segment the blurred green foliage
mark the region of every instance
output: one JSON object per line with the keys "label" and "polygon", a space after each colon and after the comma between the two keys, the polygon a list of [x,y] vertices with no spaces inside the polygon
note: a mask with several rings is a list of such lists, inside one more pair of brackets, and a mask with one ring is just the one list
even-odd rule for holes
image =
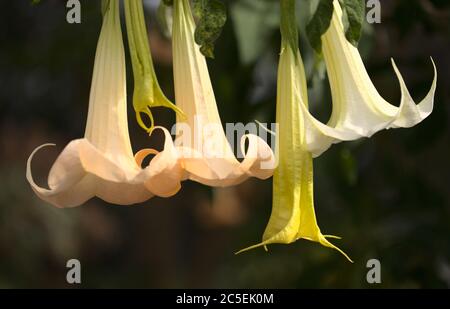
{"label": "blurred green foliage", "polygon": [[[237,187],[213,190],[193,182],[185,182],[181,191],[170,199],[155,198],[134,207],[116,206],[94,199],[80,207],[72,209],[56,209],[36,198],[25,179],[25,162],[32,150],[42,143],[55,142],[58,148],[37,155],[33,168],[41,183],[45,183],[48,170],[57,154],[70,140],[83,135],[95,49],[101,19],[98,1],[82,1],[82,24],[70,25],[65,22],[65,1],[48,0],[34,6],[28,1],[1,1],[0,7],[0,287],[72,287],[65,282],[67,259],[78,258],[82,263],[82,287],[200,287],[353,288],[366,287],[397,288],[450,287],[450,148],[449,3],[444,0],[404,0],[382,1],[382,23],[367,28],[359,47],[374,83],[388,101],[399,102],[399,88],[389,61],[392,56],[398,63],[413,97],[419,100],[424,96],[431,82],[432,72],[429,55],[435,60],[438,68],[438,88],[433,115],[414,128],[383,131],[368,139],[336,145],[315,161],[315,202],[319,225],[325,233],[344,237],[336,243],[348,253],[356,263],[351,264],[334,251],[306,241],[300,241],[291,245],[273,245],[268,254],[261,249],[235,256],[234,252],[259,240],[269,217],[271,205],[271,181],[250,180]],[[229,20],[215,46],[215,59],[208,62],[223,122],[274,121],[276,68],[280,42],[278,1],[226,0]],[[301,48],[310,83],[310,106],[316,116],[325,122],[330,114],[331,101],[327,81],[304,37],[307,0],[298,0]],[[147,0],[150,42],[160,83],[166,94],[173,99],[170,41],[164,38],[156,23],[156,3]],[[161,146],[162,136],[149,137],[136,125],[130,105],[129,127],[135,150],[151,145]],[[366,283],[366,261],[372,258],[380,259],[382,267],[382,284],[373,287]],[[175,118],[169,111],[159,110],[154,114],[159,123],[170,126]],[[128,62],[128,75],[131,82],[131,66]]]}

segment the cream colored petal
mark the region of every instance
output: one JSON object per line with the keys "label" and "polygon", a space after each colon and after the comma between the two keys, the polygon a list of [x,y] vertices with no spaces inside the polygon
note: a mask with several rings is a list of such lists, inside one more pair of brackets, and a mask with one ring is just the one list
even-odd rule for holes
{"label": "cream colored petal", "polygon": [[358,139],[362,137],[361,135],[352,130],[344,130],[340,128],[334,128],[324,124],[317,120],[309,111],[306,106],[302,104],[301,107],[302,112],[305,116],[305,125],[306,143],[305,147],[314,157],[318,157],[324,152],[333,144],[338,143],[342,141],[349,141]]}
{"label": "cream colored petal", "polygon": [[425,119],[432,112],[437,75],[434,64],[434,79],[431,87],[425,99],[417,105],[411,97],[399,72],[393,62],[393,66],[399,80],[402,96],[399,107],[391,104],[382,98],[371,81],[357,48],[347,41],[342,20],[342,11],[338,1],[334,0],[334,11],[331,23],[329,28],[322,38],[324,58],[326,63],[333,101],[333,108],[331,117],[328,126],[344,131],[353,131],[359,135],[369,137],[382,129],[402,127],[411,127]]}
{"label": "cream colored petal", "polygon": [[[237,161],[234,157],[223,157],[209,158],[198,152],[192,149],[183,147],[177,148],[184,168],[189,174],[189,179],[196,181],[209,186],[227,187],[241,183],[250,177],[255,177],[261,179],[266,179],[272,176],[276,163],[273,153],[269,145],[258,136],[252,134],[248,134],[241,137],[241,150],[244,154],[244,158],[242,162]],[[248,148],[245,153],[245,143],[248,139]]]}
{"label": "cream colored petal", "polygon": [[34,192],[42,199],[58,207],[72,207],[80,205],[93,196],[93,189],[88,185],[86,181],[83,181],[85,174],[83,171],[81,163],[77,156],[67,157],[66,163],[67,169],[67,174],[65,178],[57,184],[53,184],[53,188],[49,189],[43,188],[36,184],[33,178],[31,170],[31,163],[34,156],[40,149],[49,146],[54,146],[54,144],[45,144],[38,147],[32,152],[27,161],[26,177]]}
{"label": "cream colored petal", "polygon": [[92,182],[96,189],[96,196],[109,203],[119,205],[131,205],[145,202],[149,199],[155,195],[151,192],[141,183],[125,182],[118,182],[106,181],[93,175],[89,175],[95,179]]}
{"label": "cream colored petal", "polygon": [[125,57],[121,27],[120,23],[119,4],[119,0],[109,0],[109,9],[104,16],[96,51],[89,101],[89,107],[85,133],[85,138],[97,149],[107,157],[119,165],[127,167],[134,171],[136,165],[134,161],[128,128],[127,103]]}
{"label": "cream colored petal", "polygon": [[[70,142],[63,150],[53,165],[50,171],[48,181],[50,189],[51,188],[61,187],[62,183],[66,183],[67,174],[68,175],[78,168],[80,172],[92,174],[96,175],[104,180],[118,182],[123,182],[127,181],[126,176],[122,169],[110,160],[108,159],[88,141],[85,139],[78,139]],[[72,166],[75,162],[79,163],[82,167]]]}
{"label": "cream colored petal", "polygon": [[93,197],[97,196],[110,203],[125,205],[133,204],[145,201],[153,195],[145,188],[143,184],[134,184],[125,178],[125,173],[121,168],[104,156],[85,139],[80,139],[70,142],[58,157],[51,170],[49,177],[49,189],[43,188],[37,185],[33,179],[31,169],[31,161],[36,152],[49,144],[38,147],[30,156],[27,162],[27,178],[33,189],[40,198],[58,207],[73,207],[81,204]]}
{"label": "cream colored petal", "polygon": [[209,186],[220,187],[224,187],[238,184],[247,179],[247,176],[239,171],[239,162],[225,158],[213,158],[201,157],[199,158],[183,158],[183,165],[188,174],[189,179]]}
{"label": "cream colored petal", "polygon": [[175,94],[176,104],[186,115],[188,119],[182,119],[177,114],[177,122],[185,121],[193,129],[195,125],[195,117],[204,117],[205,124],[212,123],[221,125],[221,122],[216,103],[214,93],[209,74],[205,57],[201,54],[199,46],[195,43],[194,37],[195,23],[191,12],[190,5],[188,0],[178,0],[174,2],[173,23],[173,57]]}
{"label": "cream colored petal", "polygon": [[91,89],[87,124],[84,139],[74,140],[66,146],[53,165],[49,174],[48,181],[49,189],[40,187],[34,182],[31,171],[31,161],[33,156],[41,147],[35,150],[30,157],[27,164],[27,178],[36,194],[43,199],[59,207],[71,207],[79,205],[95,196],[113,204],[128,205],[142,202],[155,195],[168,196],[175,194],[180,189],[180,180],[183,173],[170,138],[166,142],[164,151],[156,154],[148,167],[143,170],[137,165],[133,156],[128,133],[125,68],[125,59],[120,25],[119,0],[110,0],[109,8],[105,14],[97,47]]}
{"label": "cream colored petal", "polygon": [[[270,146],[261,138],[253,134],[247,134],[241,137],[241,152],[245,154],[243,160],[240,165],[240,169],[249,176],[254,177],[261,179],[266,179],[272,176],[273,172],[276,167],[278,163]],[[245,151],[245,142],[248,141],[248,148],[246,152]]]}
{"label": "cream colored petal", "polygon": [[[325,124],[319,121],[308,111],[307,104],[302,106],[302,112],[305,116],[306,138],[307,150],[317,157],[329,148],[332,144],[370,136],[383,129],[413,126],[425,119],[432,111],[437,77],[436,68],[433,61],[434,77],[431,88],[425,98],[417,106],[411,97],[401,75],[392,61],[395,72],[399,80],[402,96],[399,108],[390,104],[381,97],[375,88],[368,75],[358,51],[354,46],[349,43],[345,37],[342,21],[342,11],[337,0],[333,3],[335,10],[330,27],[322,37],[323,49],[333,100],[333,110],[329,121]],[[301,92],[306,94],[306,78],[301,57],[298,52],[296,64],[298,73],[296,78],[300,87],[304,90]],[[294,60],[287,57],[282,64],[288,71]],[[307,103],[307,96],[303,96],[303,101]]]}
{"label": "cream colored petal", "polygon": [[340,128],[336,128],[322,123],[315,118],[308,110],[307,83],[306,76],[301,55],[299,49],[295,54],[284,48],[280,57],[279,68],[279,75],[290,76],[293,89],[288,89],[286,93],[291,92],[291,97],[287,97],[286,100],[293,100],[301,102],[299,111],[303,116],[302,121],[305,132],[305,146],[308,151],[312,153],[313,157],[317,157],[329,148],[332,144],[357,139],[362,136],[355,131]]}
{"label": "cream colored petal", "polygon": [[228,186],[237,184],[252,176],[265,179],[271,175],[274,167],[270,165],[270,160],[274,160],[272,151],[263,141],[259,142],[257,138],[252,136],[246,136],[250,143],[248,153],[242,163],[237,160],[223,130],[205,58],[201,53],[198,46],[194,40],[195,23],[190,8],[189,1],[185,0],[174,1],[173,42],[175,96],[177,106],[185,112],[187,119],[181,119],[177,115],[177,130],[183,125],[187,127],[192,134],[187,137],[182,135],[178,131],[175,142],[179,157],[185,170],[188,174],[189,179],[211,186]]}
{"label": "cream colored petal", "polygon": [[399,128],[401,127],[406,128],[411,127],[419,123],[424,119],[430,115],[433,109],[435,90],[436,90],[437,76],[437,70],[434,62],[432,58],[431,59],[434,71],[434,76],[431,88],[426,96],[420,103],[416,105],[414,101],[411,97],[402,76],[397,67],[393,59],[392,60],[392,64],[400,84],[401,92],[401,102],[395,119],[389,127],[395,128]]}
{"label": "cream colored petal", "polygon": [[155,127],[154,130],[159,129],[163,131],[165,138],[164,147],[163,151],[159,152],[153,149],[144,149],[135,154],[135,158],[138,165],[141,166],[145,157],[151,154],[155,155],[152,159],[147,167],[136,177],[135,182],[139,182],[143,181],[146,188],[155,195],[163,197],[168,197],[177,193],[181,187],[181,180],[185,178],[183,169],[178,157],[178,153],[173,144],[171,136],[168,130],[162,127]]}

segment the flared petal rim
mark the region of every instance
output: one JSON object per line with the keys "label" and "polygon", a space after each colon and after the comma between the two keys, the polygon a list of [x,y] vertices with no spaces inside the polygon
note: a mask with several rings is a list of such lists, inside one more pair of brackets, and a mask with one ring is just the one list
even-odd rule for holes
{"label": "flared petal rim", "polygon": [[424,99],[417,104],[411,97],[403,78],[392,58],[392,64],[400,85],[401,93],[401,101],[399,107],[391,105],[390,110],[395,110],[395,114],[386,120],[389,111],[385,110],[385,116],[380,118],[378,124],[366,128],[360,129],[364,126],[357,127],[348,124],[344,122],[334,126],[322,123],[311,114],[306,106],[301,104],[302,112],[306,117],[305,125],[306,127],[306,138],[308,151],[312,153],[314,157],[318,157],[328,149],[333,144],[343,141],[349,141],[371,136],[376,133],[384,129],[395,128],[407,128],[415,126],[429,116],[433,109],[435,92],[437,81],[437,70],[434,61],[430,57],[433,66],[434,74],[433,80],[430,88]]}
{"label": "flared petal rim", "polygon": [[[180,152],[184,167],[189,174],[189,179],[209,186],[220,187],[232,186],[240,183],[251,177],[262,179],[266,179],[272,176],[276,163],[275,157],[269,145],[260,137],[253,134],[247,134],[242,136],[240,145],[242,153],[244,153],[243,161],[239,162],[235,157],[212,158],[202,157],[183,157],[183,152],[186,153],[186,150]],[[248,148],[245,152],[245,142],[248,141]]]}
{"label": "flared petal rim", "polygon": [[[431,59],[434,71],[434,76],[430,89],[425,97],[420,103],[416,104],[412,98],[401,74],[393,59],[392,65],[400,85],[401,97],[399,106],[393,105],[383,99],[376,89],[369,77],[357,48],[347,41],[344,34],[344,27],[341,19],[342,11],[338,1],[334,0],[334,13],[330,27],[323,36],[324,56],[332,89],[333,103],[333,113],[327,124],[321,123],[310,114],[306,106],[302,106],[302,111],[307,117],[307,147],[314,157],[319,156],[333,144],[342,141],[353,140],[364,137],[370,137],[380,130],[392,128],[409,128],[419,123],[432,113],[437,80],[437,71],[433,59]],[[305,79],[304,72],[300,72],[300,78]],[[301,60],[299,53],[296,57]]]}
{"label": "flared petal rim", "polygon": [[[274,168],[276,167],[276,159],[269,145],[260,137],[253,134],[248,134],[241,137],[241,150],[244,155],[243,161],[239,162],[234,156],[210,157],[204,155],[200,152],[192,148],[173,145],[169,131],[162,127],[158,127],[165,133],[165,150],[161,153],[153,149],[144,149],[135,154],[137,164],[140,165],[146,156],[151,154],[156,155],[152,160],[150,165],[160,156],[166,156],[166,160],[173,168],[177,168],[177,174],[180,179],[189,179],[209,186],[220,187],[225,187],[235,185],[240,183],[251,177],[255,177],[261,179],[266,179],[272,176]],[[248,141],[248,147],[245,152],[245,142]]]}
{"label": "flared petal rim", "polygon": [[31,169],[31,162],[36,153],[43,148],[55,144],[45,144],[36,148],[29,157],[27,163],[26,177],[35,193],[42,199],[58,207],[72,207],[77,206],[96,196],[110,203],[122,205],[129,205],[144,202],[155,195],[163,197],[171,196],[177,193],[181,187],[182,169],[177,161],[171,148],[171,143],[167,143],[164,151],[157,153],[146,168],[140,169],[137,163],[134,170],[125,170],[99,151],[86,139],[78,139],[69,143],[57,158],[50,171],[48,179],[48,188],[41,187],[34,180]]}

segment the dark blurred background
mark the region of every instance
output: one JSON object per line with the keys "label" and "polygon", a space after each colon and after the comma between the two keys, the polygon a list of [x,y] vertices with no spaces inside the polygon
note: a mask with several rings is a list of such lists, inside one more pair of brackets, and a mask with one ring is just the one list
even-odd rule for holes
{"label": "dark blurred background", "polygon": [[[212,189],[190,181],[184,182],[181,191],[171,199],[154,198],[140,205],[130,207],[110,205],[96,198],[75,209],[57,209],[36,198],[25,178],[26,159],[35,147],[48,142],[56,143],[58,148],[38,154],[33,164],[33,170],[40,183],[44,185],[50,167],[60,150],[71,140],[83,136],[94,56],[101,20],[98,1],[82,1],[82,24],[67,24],[65,1],[44,0],[38,5],[32,5],[30,0],[0,1],[0,287],[73,287],[66,283],[66,260],[78,258],[82,266],[82,287],[219,288],[350,288],[371,287],[394,288],[450,288],[450,77],[449,73],[450,33],[450,6],[447,0],[402,0],[382,1],[381,24],[366,26],[360,48],[370,75],[381,94],[389,101],[398,104],[400,96],[398,83],[390,64],[390,56],[396,60],[413,97],[418,103],[427,92],[432,80],[431,55],[438,67],[438,85],[433,114],[422,123],[410,129],[399,129],[380,132],[370,139],[336,145],[315,161],[315,202],[319,225],[324,233],[339,235],[344,239],[335,242],[356,261],[352,265],[335,251],[307,241],[299,241],[290,245],[272,245],[268,254],[261,249],[235,256],[234,252],[260,240],[271,211],[271,181],[250,180],[238,186],[225,189]],[[211,76],[223,122],[274,121],[277,58],[279,50],[278,2],[273,0],[227,0],[228,20],[216,47],[216,60],[208,60]],[[158,0],[146,2],[150,41],[159,81],[168,97],[174,98],[170,41],[157,21]],[[319,119],[326,121],[330,113],[331,101],[327,81],[318,70],[312,70],[314,58],[309,46],[302,38],[302,52],[310,80],[310,105]],[[130,107],[129,126],[134,150],[150,146],[161,146],[162,136],[149,137],[137,125]],[[370,286],[366,281],[366,261],[373,258],[381,260],[382,283]],[[175,116],[164,110],[156,110],[155,118],[160,125],[172,126]],[[308,14],[306,0],[299,0],[298,16],[303,30]],[[132,91],[131,67],[127,58],[129,95]]]}

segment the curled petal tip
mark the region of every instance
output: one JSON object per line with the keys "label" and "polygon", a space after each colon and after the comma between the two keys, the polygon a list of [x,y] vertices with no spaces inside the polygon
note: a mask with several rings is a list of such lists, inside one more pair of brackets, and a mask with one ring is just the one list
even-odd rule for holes
{"label": "curled petal tip", "polygon": [[[148,107],[144,107],[146,108],[136,111],[136,118],[139,125],[142,128],[148,133],[150,133],[153,129],[154,125],[154,121],[152,113]],[[142,113],[148,116],[150,121],[150,126],[148,127],[145,123],[142,118],[141,113]]]}
{"label": "curled petal tip", "polygon": [[261,243],[247,247],[236,252],[235,255],[237,255],[251,250],[259,247],[264,246],[266,252],[267,250],[265,243],[263,243],[265,242]]}
{"label": "curled petal tip", "polygon": [[344,256],[349,262],[354,263],[352,259],[342,250],[338,247],[331,243],[325,238],[329,238],[340,239],[342,238],[336,236],[330,235],[319,235],[319,237],[318,239],[320,244],[322,244],[322,245],[336,250]]}

